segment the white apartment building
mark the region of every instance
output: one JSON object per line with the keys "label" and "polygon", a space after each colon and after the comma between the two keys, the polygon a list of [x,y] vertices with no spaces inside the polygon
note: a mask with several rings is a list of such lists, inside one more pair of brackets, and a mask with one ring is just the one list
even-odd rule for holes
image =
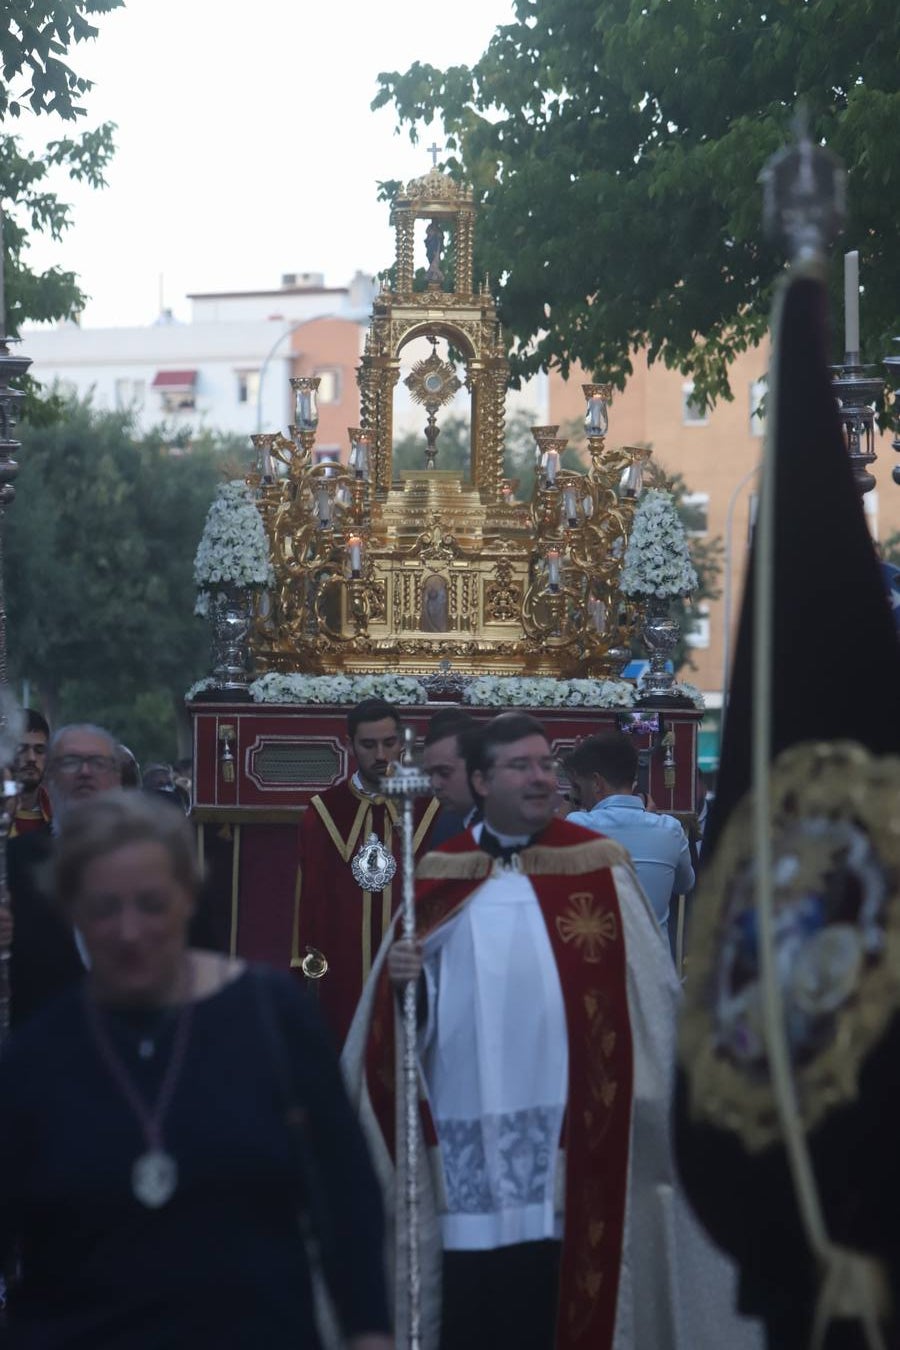
{"label": "white apartment building", "polygon": [[373,278],[359,272],[346,287],[325,287],[321,273],[285,274],[280,288],[253,292],[191,295],[192,315],[189,323],[175,322],[167,312],[149,326],[100,329],[83,328],[71,321],[54,326],[23,329],[21,351],[32,359],[31,375],[43,385],[90,398],[99,410],[131,410],[140,433],[160,425],[195,435],[206,430],[248,435],[259,430],[284,429],[292,419],[289,381],[303,352],[302,327],[324,319],[339,318],[359,326],[361,343],[375,290]]}

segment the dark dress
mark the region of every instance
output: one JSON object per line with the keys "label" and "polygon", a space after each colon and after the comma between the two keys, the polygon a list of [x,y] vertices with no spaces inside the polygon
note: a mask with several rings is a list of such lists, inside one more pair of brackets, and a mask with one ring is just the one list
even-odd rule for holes
{"label": "dark dress", "polygon": [[7,872],[14,926],[10,970],[12,1024],[15,1029],[84,974],[84,969],[71,929],[53,900],[51,869],[53,839],[47,827],[10,839],[7,846]]}
{"label": "dark dress", "polygon": [[[65,993],[12,1038],[0,1061],[0,1239],[5,1259],[19,1240],[23,1278],[11,1294],[8,1345],[16,1350],[204,1350],[296,1350],[319,1345],[313,1329],[310,1277],[297,1219],[304,1191],[285,1118],[285,1091],[260,1009],[257,981],[264,981],[285,1044],[298,1105],[306,1109],[306,1140],[317,1192],[331,1239],[327,1248],[330,1281],[346,1334],[389,1329],[382,1261],[382,1214],[378,1189],[362,1138],[344,1092],[336,1060],[312,1003],[285,976],[252,970],[195,1005],[185,1057],[163,1128],[164,1145],[178,1161],[178,1188],[170,1201],[157,1211],[143,1207],[130,1193],[131,1164],[146,1147],[140,1126],[92,1040],[80,985]],[[144,1100],[154,1101],[171,1052],[176,1014],[162,1010],[151,1013],[102,1012],[111,1038]],[[156,1045],[150,1058],[138,1053],[142,1041]]]}

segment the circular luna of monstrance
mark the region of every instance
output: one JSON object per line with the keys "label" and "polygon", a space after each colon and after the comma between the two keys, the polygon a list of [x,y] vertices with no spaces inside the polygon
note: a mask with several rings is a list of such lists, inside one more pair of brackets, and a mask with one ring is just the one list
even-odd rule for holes
{"label": "circular luna of monstrance", "polygon": [[436,409],[449,402],[462,385],[452,364],[441,359],[435,349],[428,357],[417,362],[404,382],[415,402]]}

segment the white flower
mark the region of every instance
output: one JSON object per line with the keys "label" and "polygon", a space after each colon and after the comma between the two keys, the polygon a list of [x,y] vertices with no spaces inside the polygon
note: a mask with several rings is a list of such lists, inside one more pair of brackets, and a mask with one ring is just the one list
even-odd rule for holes
{"label": "white flower", "polygon": [[642,495],[636,508],[619,583],[622,594],[637,596],[673,597],[690,594],[697,587],[698,579],[691,560],[684,529],[670,493],[650,488]]}
{"label": "white flower", "polygon": [[[470,706],[499,708],[518,707],[628,709],[635,705],[636,693],[634,685],[623,679],[582,679],[560,680],[549,677],[503,677],[481,676],[471,679],[465,686],[462,701]],[[394,674],[380,675],[340,675],[318,676],[295,673],[270,672],[257,678],[249,686],[252,699],[259,704],[353,705],[369,697],[380,697],[394,704],[406,706],[428,702],[426,687],[415,677]],[[674,685],[674,692],[684,693],[698,707],[704,707],[701,692],[690,684]],[[188,699],[200,696],[206,689],[215,687],[215,681],[199,681],[188,693]]]}
{"label": "white flower", "polygon": [[296,673],[284,674],[270,672],[253,681],[250,686],[251,697],[258,703],[335,704],[356,704],[368,697],[380,697],[389,702],[405,705],[427,702],[427,691],[420,681],[412,677],[397,675],[315,676]]}
{"label": "white flower", "polygon": [[218,586],[265,587],[274,585],[274,575],[269,556],[268,542],[262,520],[249,488],[242,480],[221,484],[210,507],[194,560],[194,580],[199,592],[195,612],[201,615],[208,614],[209,590]]}
{"label": "white flower", "polygon": [[687,682],[677,682],[672,685],[671,690],[672,693],[679,694],[691,700],[695,707],[699,709],[704,709],[706,705],[704,697],[700,689],[696,686]]}
{"label": "white flower", "polygon": [[207,677],[201,679],[193,684],[188,690],[185,696],[186,701],[193,700],[208,691],[218,687],[217,683],[212,677]]}
{"label": "white flower", "polygon": [[504,707],[520,706],[533,707],[619,707],[630,708],[635,701],[635,687],[626,680],[598,680],[594,679],[560,680],[549,677],[496,677],[485,676],[474,679],[463,691],[463,701],[471,706]]}

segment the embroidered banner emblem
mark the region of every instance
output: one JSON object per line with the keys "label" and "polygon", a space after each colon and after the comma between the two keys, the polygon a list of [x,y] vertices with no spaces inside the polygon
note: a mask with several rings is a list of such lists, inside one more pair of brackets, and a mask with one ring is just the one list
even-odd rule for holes
{"label": "embroidered banner emblem", "polygon": [[572,894],[569,898],[570,906],[567,912],[556,919],[556,926],[560,937],[564,943],[574,942],[587,963],[595,964],[599,962],[607,945],[618,940],[618,928],[615,915],[612,911],[603,908],[590,892]]}

